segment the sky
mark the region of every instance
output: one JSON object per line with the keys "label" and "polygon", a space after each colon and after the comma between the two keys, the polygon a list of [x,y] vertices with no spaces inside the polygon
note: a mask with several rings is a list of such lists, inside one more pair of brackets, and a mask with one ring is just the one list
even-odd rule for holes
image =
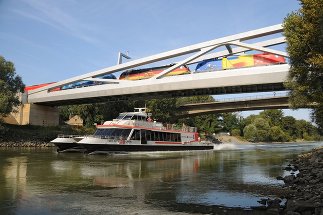
{"label": "sky", "polygon": [[[128,51],[130,56],[135,59],[230,35],[282,23],[287,14],[300,8],[299,2],[295,0],[284,1],[280,0],[228,0],[224,1],[212,0],[189,1],[183,0],[90,0],[0,0],[0,54],[15,64],[16,73],[20,75],[26,85],[30,85],[58,81],[115,65],[117,61],[117,55],[119,51],[124,52]],[[286,111],[287,115],[292,115],[296,118],[309,120],[309,109],[293,111]]]}

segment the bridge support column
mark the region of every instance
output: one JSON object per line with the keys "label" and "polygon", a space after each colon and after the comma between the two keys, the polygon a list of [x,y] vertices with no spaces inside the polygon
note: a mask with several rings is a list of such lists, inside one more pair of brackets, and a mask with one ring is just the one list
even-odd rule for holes
{"label": "bridge support column", "polygon": [[22,108],[22,115],[21,120],[19,124],[24,125],[28,124],[32,125],[49,126],[55,126],[59,125],[59,113],[58,108],[34,104],[24,104]]}
{"label": "bridge support column", "polygon": [[50,126],[55,126],[59,125],[59,113],[58,108],[54,107],[32,104],[27,103],[25,95],[21,94],[19,94],[20,102],[21,100],[22,104],[15,108],[14,111],[10,113],[7,117],[1,118],[4,122],[9,124],[24,125],[31,124],[29,125]]}

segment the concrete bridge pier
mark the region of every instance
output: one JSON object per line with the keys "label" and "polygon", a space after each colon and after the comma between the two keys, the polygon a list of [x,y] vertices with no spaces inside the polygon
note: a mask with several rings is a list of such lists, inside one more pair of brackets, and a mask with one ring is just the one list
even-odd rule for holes
{"label": "concrete bridge pier", "polygon": [[59,125],[59,112],[57,107],[53,107],[35,104],[23,104],[16,108],[15,112],[13,112],[8,116],[4,119],[5,122],[11,124],[24,125],[31,124],[29,125],[50,126],[55,126]]}
{"label": "concrete bridge pier", "polygon": [[57,107],[53,107],[40,105],[36,104],[24,104],[23,111],[23,116],[24,124],[36,125],[45,126],[55,126],[59,125],[59,112]]}

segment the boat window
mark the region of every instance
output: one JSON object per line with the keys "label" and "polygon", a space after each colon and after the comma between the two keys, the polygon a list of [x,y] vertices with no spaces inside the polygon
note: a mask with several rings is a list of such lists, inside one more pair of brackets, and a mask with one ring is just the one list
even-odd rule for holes
{"label": "boat window", "polygon": [[165,132],[151,131],[147,130],[146,133],[146,139],[152,141],[166,141],[177,142],[181,142],[181,140],[180,133],[171,133]]}
{"label": "boat window", "polygon": [[138,116],[141,118],[139,120],[145,121],[146,119],[146,117],[144,116]]}
{"label": "boat window", "polygon": [[171,136],[171,141],[176,142],[181,142],[180,134],[178,133],[172,133]]}
{"label": "boat window", "polygon": [[166,139],[166,133],[162,132],[161,133],[161,141],[165,141]]}
{"label": "boat window", "polygon": [[148,130],[146,130],[146,138],[148,141],[152,140],[152,136],[151,138],[152,134],[152,131]]}
{"label": "boat window", "polygon": [[121,114],[116,118],[119,119],[120,119],[124,118],[125,114]]}
{"label": "boat window", "polygon": [[140,115],[134,115],[132,119],[140,121],[145,120],[145,117]]}
{"label": "boat window", "polygon": [[105,129],[97,129],[95,133],[94,134],[94,135],[99,136],[104,135]]}
{"label": "boat window", "polygon": [[171,141],[171,133],[166,133],[166,141]]}
{"label": "boat window", "polygon": [[134,130],[134,131],[130,139],[133,140],[140,140],[140,130]]}
{"label": "boat window", "polygon": [[106,138],[118,138],[122,136],[123,137],[126,139],[129,136],[131,129],[124,129],[114,128],[110,128],[108,129],[97,129],[97,130],[94,135],[96,136],[100,136]]}
{"label": "boat window", "polygon": [[131,120],[133,117],[133,115],[128,114],[122,119],[125,120]]}
{"label": "boat window", "polygon": [[156,141],[160,141],[161,139],[161,137],[160,132],[155,132],[155,139]]}

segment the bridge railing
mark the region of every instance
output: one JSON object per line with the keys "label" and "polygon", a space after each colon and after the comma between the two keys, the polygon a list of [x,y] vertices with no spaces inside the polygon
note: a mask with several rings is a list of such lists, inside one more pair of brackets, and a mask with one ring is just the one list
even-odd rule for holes
{"label": "bridge railing", "polygon": [[[281,92],[277,93],[275,92],[272,94],[259,95],[251,96],[236,97],[230,98],[216,99],[213,101],[218,103],[225,102],[235,102],[244,101],[255,100],[268,99],[273,98],[286,97],[288,96],[288,92]],[[207,102],[193,101],[188,104],[183,104],[185,105],[194,104],[213,103],[211,102]]]}

